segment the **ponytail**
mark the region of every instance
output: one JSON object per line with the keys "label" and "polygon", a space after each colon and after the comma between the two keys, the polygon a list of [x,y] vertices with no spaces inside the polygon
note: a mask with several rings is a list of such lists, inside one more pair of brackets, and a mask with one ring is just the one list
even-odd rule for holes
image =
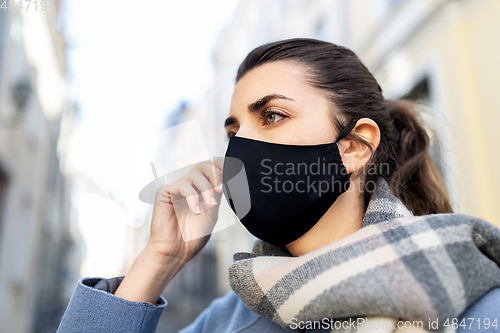
{"label": "ponytail", "polygon": [[430,145],[430,138],[423,121],[415,109],[416,103],[406,100],[384,100],[393,126],[393,134],[392,145],[395,155],[395,168],[389,176],[388,182],[392,192],[397,197],[416,215],[421,215],[453,212],[450,202],[448,191],[441,172],[432,158],[429,151]]}

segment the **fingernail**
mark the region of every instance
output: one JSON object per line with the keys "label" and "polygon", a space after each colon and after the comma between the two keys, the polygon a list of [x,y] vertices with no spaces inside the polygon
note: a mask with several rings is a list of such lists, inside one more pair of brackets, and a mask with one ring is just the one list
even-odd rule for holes
{"label": "fingernail", "polygon": [[196,214],[200,214],[201,212],[201,210],[199,206],[197,206],[196,209]]}
{"label": "fingernail", "polygon": [[217,189],[222,189],[222,183],[217,186],[219,188]]}
{"label": "fingernail", "polygon": [[217,205],[217,200],[213,197],[211,197],[211,202],[213,205]]}

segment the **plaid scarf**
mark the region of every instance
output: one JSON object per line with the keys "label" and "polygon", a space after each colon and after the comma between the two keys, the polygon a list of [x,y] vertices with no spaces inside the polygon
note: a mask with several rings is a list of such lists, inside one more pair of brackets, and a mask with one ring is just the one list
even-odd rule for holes
{"label": "plaid scarf", "polygon": [[[249,309],[272,320],[283,328],[295,328],[293,322],[320,321],[326,318],[343,321],[359,318],[385,318],[392,321],[395,326],[398,321],[421,321],[424,327],[421,331],[436,329],[431,323],[437,319],[440,331],[447,318],[457,318],[466,308],[491,289],[500,286],[500,228],[480,218],[462,214],[433,214],[415,217],[391,191],[385,179],[379,177],[365,214],[361,229],[347,237],[299,257],[293,257],[285,247],[275,246],[260,240],[256,242],[251,253],[239,252],[234,254],[234,260],[229,269],[229,280],[231,287]],[[387,331],[396,332],[393,328]]]}

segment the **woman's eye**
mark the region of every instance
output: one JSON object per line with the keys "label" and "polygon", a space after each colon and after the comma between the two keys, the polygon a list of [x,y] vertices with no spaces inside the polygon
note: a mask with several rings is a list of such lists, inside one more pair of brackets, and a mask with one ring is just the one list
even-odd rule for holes
{"label": "woman's eye", "polygon": [[286,116],[280,112],[276,111],[272,109],[267,109],[269,110],[263,110],[261,113],[261,117],[266,121],[265,125],[271,125],[278,122],[283,120]]}
{"label": "woman's eye", "polygon": [[[278,121],[282,118],[283,118],[284,117],[278,114],[269,114],[268,113],[267,118],[268,123],[272,123]],[[280,116],[281,118],[279,118]]]}

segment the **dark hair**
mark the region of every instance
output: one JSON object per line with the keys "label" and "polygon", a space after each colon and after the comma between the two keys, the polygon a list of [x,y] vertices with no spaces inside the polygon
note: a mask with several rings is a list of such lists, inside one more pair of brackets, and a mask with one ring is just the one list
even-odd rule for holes
{"label": "dark hair", "polygon": [[361,142],[368,146],[372,153],[368,169],[365,173],[364,192],[365,205],[369,201],[372,191],[367,186],[375,183],[376,177],[381,176],[387,180],[392,192],[416,215],[421,215],[452,212],[447,189],[441,173],[429,153],[430,139],[424,123],[415,109],[415,103],[404,100],[385,100],[381,88],[374,77],[354,53],[347,48],[327,42],[313,39],[296,38],[265,44],[256,48],[249,53],[239,67],[236,79],[236,83],[249,71],[265,63],[282,60],[296,61],[305,67],[307,82],[323,91],[339,112],[332,112],[332,121],[339,131],[351,121],[367,117],[376,122],[380,130],[381,140],[376,150],[369,142],[353,133],[348,134],[347,138]]}

